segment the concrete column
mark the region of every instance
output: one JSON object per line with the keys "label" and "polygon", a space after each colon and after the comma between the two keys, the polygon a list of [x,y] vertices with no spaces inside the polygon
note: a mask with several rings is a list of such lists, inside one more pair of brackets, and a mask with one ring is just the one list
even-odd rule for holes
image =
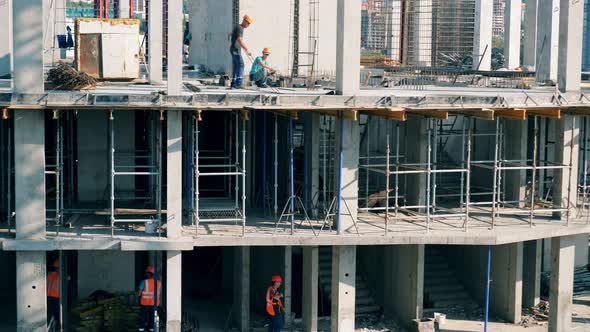
{"label": "concrete column", "polygon": [[356,261],[356,246],[332,246],[332,274],[331,297],[331,331],[346,332],[355,332],[355,303]]}
{"label": "concrete column", "polygon": [[118,12],[117,14],[119,18],[129,18],[130,16],[130,0],[121,0],[119,1]]}
{"label": "concrete column", "polygon": [[320,162],[320,115],[314,112],[314,113],[305,113],[304,131],[306,160],[306,173],[307,177],[306,184],[305,203],[309,213],[313,217],[317,217],[317,209],[311,207],[315,207],[319,198]]}
{"label": "concrete column", "polygon": [[46,279],[46,257],[45,252],[39,251],[18,251],[16,254],[17,298],[17,332],[43,332],[47,331]]}
{"label": "concrete column", "polygon": [[522,0],[508,0],[505,2],[504,21],[505,30],[504,35],[504,43],[505,67],[513,71],[515,68],[520,66],[520,49],[521,27],[522,5]]}
{"label": "concrete column", "polygon": [[[504,131],[506,134],[506,141],[511,143],[506,145],[505,155],[508,160],[523,160],[527,159],[527,138],[528,134],[527,129],[527,121],[513,120],[504,120]],[[526,190],[527,186],[525,170],[511,170],[505,172],[504,175],[506,198],[508,200],[524,200],[526,197]],[[522,208],[525,204],[524,202],[519,204]]]}
{"label": "concrete column", "polygon": [[167,315],[166,332],[181,332],[182,306],[182,251],[167,251],[167,266],[166,293],[166,307]]}
{"label": "concrete column", "polygon": [[[554,173],[554,189],[553,200],[555,207],[570,208],[570,216],[575,217],[575,212],[577,200],[577,189],[578,179],[577,175],[578,165],[579,149],[578,149],[580,121],[579,117],[571,115],[563,115],[561,119],[556,120],[556,130],[555,151],[554,162],[572,166],[571,175],[569,169],[565,169],[562,171],[556,170]],[[560,217],[565,220],[567,213],[562,213],[556,212],[553,217]]]}
{"label": "concrete column", "polygon": [[575,245],[576,249],[575,258],[575,267],[585,267],[589,262],[589,255],[588,251],[589,245],[589,236],[588,232],[583,234],[578,234],[574,236]]}
{"label": "concrete column", "polygon": [[43,9],[42,0],[20,0],[18,1],[13,1],[13,56],[14,76],[13,81],[15,93],[44,93],[43,56],[43,26],[38,22],[43,22]]}
{"label": "concrete column", "polygon": [[166,176],[167,186],[167,236],[170,238],[177,238],[181,236],[182,228],[182,136],[182,111],[167,111],[167,172]]}
{"label": "concrete column", "polygon": [[560,0],[559,48],[558,77],[559,90],[563,92],[570,91],[579,91],[581,83],[582,45],[583,37],[584,15],[584,1]]}
{"label": "concrete column", "polygon": [[292,247],[288,246],[283,247],[283,267],[282,271],[283,281],[282,286],[284,290],[284,296],[282,301],[284,306],[285,314],[285,324],[290,325],[291,321],[292,303]]}
{"label": "concrete column", "polygon": [[148,9],[149,13],[148,22],[148,36],[149,52],[148,56],[149,78],[151,84],[161,84],[163,79],[162,68],[162,56],[163,52],[162,48],[163,46],[162,42],[163,20],[163,7],[162,0],[150,0]]}
{"label": "concrete column", "polygon": [[[409,163],[426,163],[428,154],[428,119],[409,117],[407,121],[407,126],[406,155]],[[412,183],[406,188],[408,199],[408,203],[411,205],[426,205],[426,198],[427,178],[425,174],[410,174],[408,177],[408,183]]]}
{"label": "concrete column", "polygon": [[490,309],[493,314],[511,323],[517,323],[521,320],[522,302],[522,294],[523,242],[510,244],[493,247],[491,267],[491,275],[492,279],[490,301]]}
{"label": "concrete column", "polygon": [[12,46],[12,0],[6,0],[4,1],[0,1],[0,22],[5,22],[4,24],[5,28],[0,31],[0,78],[10,75],[12,70],[11,60]]}
{"label": "concrete column", "polygon": [[168,0],[168,22],[167,29],[168,33],[167,54],[167,89],[168,95],[180,95],[182,90],[183,56],[183,0]]}
{"label": "concrete column", "polygon": [[302,306],[303,328],[304,332],[317,332],[318,328],[318,289],[319,267],[319,250],[317,246],[311,247],[303,247],[303,265],[302,286],[303,290],[302,299]]}
{"label": "concrete column", "polygon": [[14,137],[14,148],[15,168],[15,202],[16,224],[16,239],[37,240],[44,239],[46,231],[45,218],[45,148],[44,125],[44,113],[38,110],[15,110]]}
{"label": "concrete column", "polygon": [[524,242],[523,249],[523,281],[522,288],[523,292],[522,299],[522,303],[523,307],[532,307],[537,305],[540,301],[541,266],[542,252],[542,240],[533,240]]}
{"label": "concrete column", "polygon": [[337,42],[336,51],[336,93],[340,95],[354,95],[358,93],[360,89],[360,55],[361,33],[361,0],[337,0],[337,29],[336,38]]}
{"label": "concrete column", "polygon": [[411,325],[413,319],[417,319],[422,318],[424,286],[424,263],[425,245],[399,245],[385,247],[384,286],[384,315],[389,319],[399,319],[401,323],[407,326]]}
{"label": "concrete column", "polygon": [[[335,159],[336,171],[334,172],[335,196],[339,189],[341,190],[341,205],[340,209],[341,213],[338,230],[343,233],[357,233],[353,223],[357,220],[358,208],[358,173],[359,155],[360,129],[358,121],[344,119],[341,121],[336,119],[335,131],[336,129]],[[339,136],[341,131],[342,133],[342,157],[339,152],[340,146]],[[341,174],[341,188],[338,188],[339,171]],[[342,158],[342,169],[340,170],[338,166],[340,162]]]}
{"label": "concrete column", "polygon": [[491,70],[492,31],[493,14],[493,0],[475,0],[475,19],[474,34],[473,57],[473,69],[486,70]]}
{"label": "concrete column", "polygon": [[413,8],[413,21],[413,26],[411,39],[413,44],[413,49],[409,52],[413,52],[414,58],[412,63],[419,66],[431,66],[432,64],[432,0],[416,0],[409,2]]}
{"label": "concrete column", "polygon": [[524,44],[523,51],[524,52],[523,65],[531,66],[534,67],[536,63],[537,39],[537,28],[538,6],[538,0],[526,0],[526,7],[524,16],[524,36],[523,40]]}
{"label": "concrete column", "polygon": [[557,81],[557,66],[559,46],[558,41],[559,32],[560,8],[559,0],[546,0],[538,2],[538,22],[542,22],[542,24],[537,24],[536,49],[536,78],[538,82]]}
{"label": "concrete column", "polygon": [[250,247],[236,247],[234,255],[234,302],[233,311],[234,319],[240,331],[245,332],[250,330]]}
{"label": "concrete column", "polygon": [[574,272],[574,262],[575,252],[574,237],[569,237],[560,237],[552,238],[551,245],[551,263],[549,301],[550,312],[549,313],[549,332],[572,331],[572,310],[573,294]]}

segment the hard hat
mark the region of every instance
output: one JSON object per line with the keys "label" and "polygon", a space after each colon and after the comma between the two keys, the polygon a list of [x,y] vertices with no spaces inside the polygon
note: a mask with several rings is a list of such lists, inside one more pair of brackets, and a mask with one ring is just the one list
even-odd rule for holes
{"label": "hard hat", "polygon": [[274,275],[273,277],[272,275],[271,281],[274,282],[282,282],[282,279],[280,275]]}
{"label": "hard hat", "polygon": [[149,265],[146,269],[146,273],[150,273],[154,274],[155,269],[154,268],[154,267],[150,265],[150,267]]}
{"label": "hard hat", "polygon": [[251,16],[247,15],[246,14],[243,18],[244,20],[250,24],[254,23],[253,22],[253,18]]}
{"label": "hard hat", "polygon": [[267,48],[269,47],[263,49],[263,54],[270,54],[271,52],[271,48]]}
{"label": "hard hat", "polygon": [[59,268],[59,260],[55,260],[53,263],[53,267],[55,268]]}

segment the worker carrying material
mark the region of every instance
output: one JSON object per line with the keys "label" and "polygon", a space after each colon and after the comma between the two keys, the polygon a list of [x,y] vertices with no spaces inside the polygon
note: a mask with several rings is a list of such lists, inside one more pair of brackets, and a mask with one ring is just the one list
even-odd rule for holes
{"label": "worker carrying material", "polygon": [[278,290],[282,283],[282,279],[280,275],[276,275],[271,278],[271,284],[268,288],[266,292],[266,313],[270,316],[270,320],[268,328],[268,332],[279,332],[282,330],[284,323],[284,310],[283,305],[281,299],[284,296]]}
{"label": "worker carrying material", "polygon": [[50,321],[52,316],[55,323],[55,330],[57,331],[61,330],[60,319],[60,302],[59,271],[59,260],[54,260],[52,267],[48,274],[47,279],[47,298],[48,318]]}
{"label": "worker carrying material", "polygon": [[146,279],[142,280],[139,286],[138,295],[140,298],[140,318],[139,331],[145,331],[146,327],[151,331],[153,331],[154,323],[154,306],[156,295],[157,297],[157,306],[160,307],[161,287],[161,283],[159,279],[157,282],[157,290],[155,287],[155,282],[154,278],[155,270],[153,266],[148,266],[145,273]]}
{"label": "worker carrying material", "polygon": [[262,52],[262,56],[259,56],[254,59],[250,72],[250,81],[255,83],[259,87],[268,87],[270,80],[269,76],[275,73],[274,69],[270,67],[268,60],[271,53],[271,48],[265,48]]}
{"label": "worker carrying material", "polygon": [[232,31],[231,36],[230,52],[232,57],[232,77],[231,88],[243,88],[244,62],[241,53],[242,48],[250,57],[253,54],[251,53],[243,40],[243,35],[244,29],[248,28],[253,22],[253,18],[248,15],[244,15],[243,19],[241,24],[235,26]]}

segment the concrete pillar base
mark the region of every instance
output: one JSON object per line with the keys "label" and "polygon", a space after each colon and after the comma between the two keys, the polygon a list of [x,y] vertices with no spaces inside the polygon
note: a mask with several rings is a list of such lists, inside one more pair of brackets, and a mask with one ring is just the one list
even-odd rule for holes
{"label": "concrete pillar base", "polygon": [[332,285],[331,290],[332,294],[331,305],[331,330],[342,332],[355,332],[355,293],[356,271],[356,246],[334,246],[332,249]]}
{"label": "concrete pillar base", "polygon": [[575,250],[575,244],[574,237],[573,236],[563,237],[552,238],[551,245],[551,261],[549,311],[549,332],[571,331],[572,319],[573,285],[574,270]]}
{"label": "concrete pillar base", "polygon": [[317,332],[318,325],[318,289],[319,267],[319,248],[314,246],[315,247],[303,247],[303,285],[302,308],[303,326],[305,332]]}
{"label": "concrete pillar base", "polygon": [[17,332],[47,332],[46,275],[46,256],[45,252],[30,252],[16,252],[17,297]]}

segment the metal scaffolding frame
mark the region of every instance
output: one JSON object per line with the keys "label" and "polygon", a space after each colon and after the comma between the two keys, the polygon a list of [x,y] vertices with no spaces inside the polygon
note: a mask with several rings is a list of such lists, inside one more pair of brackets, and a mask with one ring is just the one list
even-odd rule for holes
{"label": "metal scaffolding frame", "polygon": [[[109,185],[109,210],[111,229],[111,236],[114,236],[116,224],[145,223],[147,228],[147,223],[154,223],[157,227],[158,236],[161,236],[162,216],[162,124],[164,120],[164,115],[163,111],[152,111],[147,114],[151,119],[147,120],[154,122],[154,126],[155,134],[149,137],[155,141],[149,145],[155,149],[155,156],[154,160],[155,164],[148,163],[148,165],[118,165],[116,158],[115,130],[114,125],[115,118],[113,110],[108,112],[109,150],[109,164],[110,168]],[[116,178],[125,176],[144,176],[156,179],[153,182],[155,195],[153,202],[155,206],[155,213],[148,212],[149,218],[133,217],[135,218],[116,218],[118,212],[115,206],[116,196],[115,197]],[[134,215],[135,211],[131,210],[127,215]]]}
{"label": "metal scaffolding frame", "polygon": [[578,217],[585,218],[587,223],[590,223],[590,144],[590,117],[582,117],[581,119],[579,147],[578,179]]}
{"label": "metal scaffolding frame", "polygon": [[12,222],[14,215],[12,200],[13,202],[13,180],[12,176],[13,172],[13,122],[14,118],[9,115],[9,110],[3,107],[0,120],[0,220],[3,220],[8,226],[9,231],[13,224]]}
{"label": "metal scaffolding frame", "polygon": [[[242,237],[245,233],[246,219],[246,116],[242,117],[240,129],[239,112],[224,112],[230,115],[228,119],[224,119],[224,151],[207,151],[199,149],[199,122],[204,121],[199,110],[192,122],[190,139],[192,140],[192,178],[191,182],[192,188],[192,201],[190,214],[192,218],[192,223],[196,228],[196,235],[199,235],[199,224],[205,222],[241,222],[242,228]],[[222,205],[214,205],[203,209],[203,200],[201,196],[200,177],[222,177],[224,181],[224,188],[227,188],[225,199],[231,199],[231,188],[234,184],[234,204],[230,207]],[[221,171],[201,171],[201,169],[221,169]],[[207,163],[203,164],[204,160],[213,160],[213,164]],[[241,132],[241,154],[240,151],[240,130]],[[201,214],[210,215],[202,218]]]}
{"label": "metal scaffolding frame", "polygon": [[[47,176],[54,177],[55,184],[54,201],[54,208],[47,208],[46,211],[50,214],[46,218],[46,222],[53,222],[57,229],[57,233],[59,234],[59,227],[63,226],[64,208],[64,141],[63,130],[64,118],[62,112],[54,110],[52,114],[52,119],[55,124],[54,129],[54,155],[49,154],[49,151],[46,151],[46,156],[45,175]],[[45,199],[50,200],[50,195],[47,195]]]}

